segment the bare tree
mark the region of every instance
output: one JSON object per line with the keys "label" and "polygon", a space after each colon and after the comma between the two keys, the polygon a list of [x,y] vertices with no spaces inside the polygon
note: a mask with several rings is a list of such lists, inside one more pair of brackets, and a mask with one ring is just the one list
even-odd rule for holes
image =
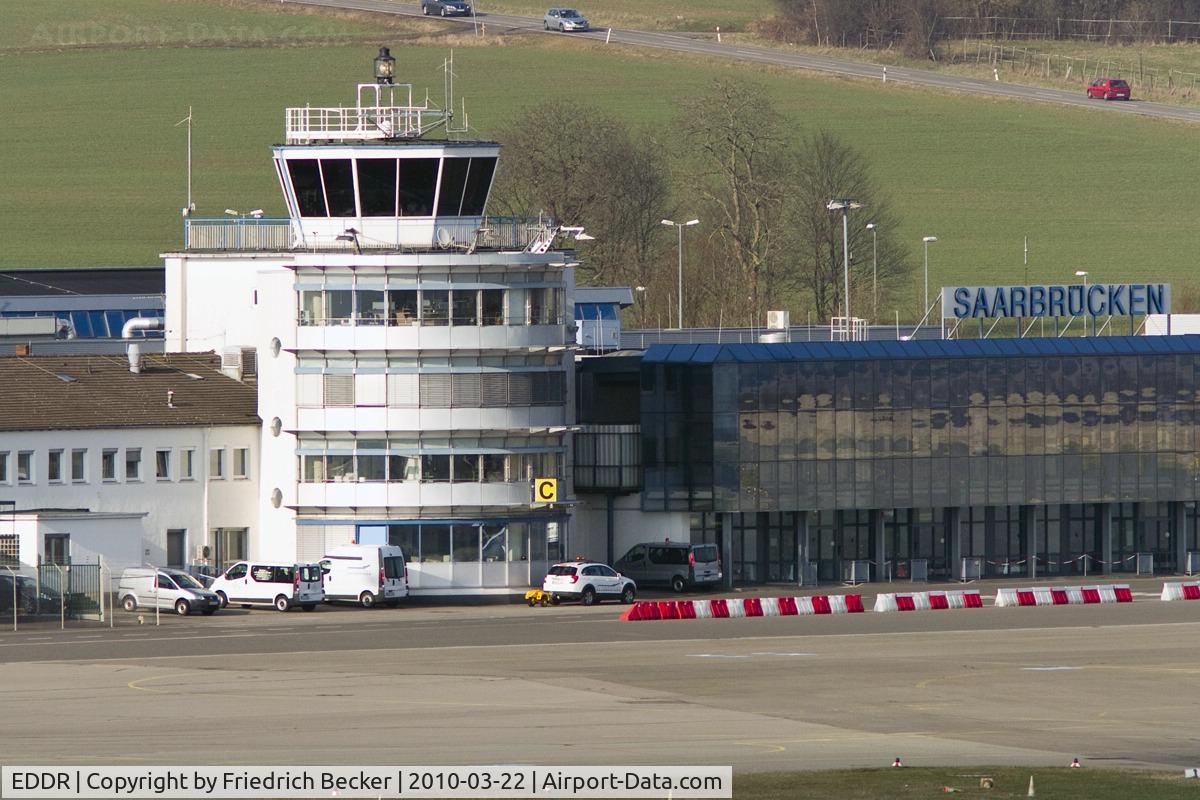
{"label": "bare tree", "polygon": [[578,274],[581,283],[644,285],[663,246],[658,229],[663,213],[669,213],[670,186],[666,159],[660,146],[648,136],[635,134],[623,123],[571,102],[563,101],[525,110],[517,118],[523,121],[536,114],[541,124],[514,123],[497,136],[506,149],[493,191],[491,207],[501,214],[548,214],[561,224],[582,225],[594,239],[579,245],[581,264]]}
{"label": "bare tree", "polygon": [[725,321],[746,324],[759,321],[778,287],[774,277],[780,264],[775,239],[786,182],[783,172],[785,161],[780,120],[760,87],[724,78],[716,82],[710,92],[684,103],[681,127],[692,150],[700,155],[698,167],[688,183],[692,195],[702,204],[706,229],[714,240],[714,255],[726,265],[720,284],[723,295],[718,311]]}

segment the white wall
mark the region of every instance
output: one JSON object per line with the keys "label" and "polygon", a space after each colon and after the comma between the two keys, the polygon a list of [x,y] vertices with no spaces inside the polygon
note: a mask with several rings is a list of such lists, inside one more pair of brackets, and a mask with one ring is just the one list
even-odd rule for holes
{"label": "white wall", "polygon": [[[260,271],[280,268],[286,261],[277,257],[264,257],[241,252],[237,257],[193,255],[186,258],[172,256],[164,258],[166,299],[165,304],[165,348],[167,352],[221,352],[224,347],[252,346],[256,337],[256,314],[259,309],[255,304],[255,291]],[[292,314],[295,308],[289,305],[288,314]]]}
{"label": "white wall", "polygon": [[[9,483],[0,485],[4,498],[15,501],[18,513],[24,509],[70,509],[94,512],[130,514],[140,517],[136,533],[144,551],[141,559],[153,563],[166,563],[166,533],[169,528],[187,530],[187,557],[190,561],[196,547],[209,542],[204,531],[219,527],[248,528],[252,544],[258,526],[257,517],[259,428],[255,425],[207,428],[195,427],[6,432],[0,442],[0,451],[9,453]],[[209,448],[226,448],[227,478],[207,480]],[[32,451],[35,464],[32,482],[16,483],[16,461],[19,451]],[[231,477],[233,448],[249,448],[249,474],[244,480]],[[125,479],[125,451],[131,447],[141,449],[141,474],[138,480]],[[63,450],[63,482],[49,482],[48,451]],[[116,449],[117,480],[102,481],[102,454],[107,449]],[[72,481],[71,454],[74,449],[85,449],[85,481]],[[164,480],[156,478],[156,451],[162,449],[171,451],[170,477]],[[194,450],[194,477],[190,480],[182,478],[182,459],[185,450]]]}
{"label": "white wall", "polygon": [[[655,541],[690,542],[690,514],[686,512],[643,512],[640,507],[641,493],[615,497],[614,513],[614,560],[619,558],[636,544]],[[574,521],[574,533],[571,546],[591,558],[603,560],[607,557],[607,499],[605,495],[580,493]]]}
{"label": "white wall", "polygon": [[[1169,326],[1169,333],[1175,335],[1200,333],[1200,314],[1175,314],[1167,315],[1158,314],[1146,316],[1144,335],[1167,335]],[[1119,319],[1113,323],[1119,325]]]}

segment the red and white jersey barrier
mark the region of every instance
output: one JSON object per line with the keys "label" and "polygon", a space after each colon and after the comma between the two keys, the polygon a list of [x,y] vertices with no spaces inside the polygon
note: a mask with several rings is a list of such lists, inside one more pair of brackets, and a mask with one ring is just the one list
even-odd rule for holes
{"label": "red and white jersey barrier", "polygon": [[698,619],[839,614],[864,612],[861,594],[766,598],[741,598],[702,600],[660,601],[640,601],[633,604],[619,617],[623,621],[662,620],[667,619]]}
{"label": "red and white jersey barrier", "polygon": [[1175,582],[1173,583],[1164,583],[1161,596],[1161,601],[1188,600],[1200,600],[1200,582]]}
{"label": "red and white jersey barrier", "polygon": [[874,612],[913,611],[971,608],[983,608],[982,599],[979,590],[962,590],[960,591],[943,591],[881,594],[877,596],[874,608]]}
{"label": "red and white jersey barrier", "polygon": [[998,590],[995,603],[996,607],[1065,605],[1116,603],[1125,603],[1132,602],[1132,594],[1128,585],[1096,586],[1049,588],[1043,587],[1023,589],[1003,588]]}

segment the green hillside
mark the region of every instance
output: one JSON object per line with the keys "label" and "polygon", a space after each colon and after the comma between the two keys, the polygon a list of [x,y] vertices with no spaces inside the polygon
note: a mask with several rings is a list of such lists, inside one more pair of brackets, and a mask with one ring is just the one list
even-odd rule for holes
{"label": "green hillside", "polygon": [[[865,153],[899,211],[917,272],[908,289],[882,305],[910,317],[919,290],[922,235],[940,237],[930,251],[931,283],[1022,281],[1022,237],[1029,236],[1031,280],[1063,280],[1086,268],[1095,280],[1167,280],[1190,285],[1200,232],[1188,222],[1200,170],[1192,154],[1197,131],[1189,127],[1082,109],[1063,109],[680,57],[545,36],[488,38],[486,47],[465,37],[405,39],[403,31],[427,31],[439,24],[420,20],[373,29],[367,21],[245,11],[245,5],[205,3],[210,26],[232,28],[254,13],[263,40],[252,46],[103,46],[27,51],[14,44],[10,28],[0,52],[8,109],[0,160],[5,188],[0,194],[0,267],[156,264],[158,253],[181,246],[180,208],[184,202],[184,128],[175,126],[192,105],[195,113],[195,193],[199,216],[220,215],[223,209],[283,211],[268,148],[282,137],[283,106],[352,103],[354,83],[370,77],[369,32],[394,44],[401,77],[441,97],[441,62],[455,46],[458,97],[466,97],[471,124],[483,138],[544,97],[569,97],[673,137],[676,100],[704,91],[717,76],[736,74],[767,88],[798,140],[817,129],[828,128]],[[114,0],[108,7],[135,8],[143,25],[153,26],[155,10],[197,5],[197,1]],[[314,31],[330,25],[329,46],[289,47],[285,31],[299,20]]]}

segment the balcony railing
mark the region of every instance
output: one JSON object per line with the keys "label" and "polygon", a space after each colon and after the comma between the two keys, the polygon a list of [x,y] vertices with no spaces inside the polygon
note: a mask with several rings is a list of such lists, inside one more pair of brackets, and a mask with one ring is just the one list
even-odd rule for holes
{"label": "balcony railing", "polygon": [[328,219],[315,220],[329,233],[306,231],[304,221],[297,225],[287,218],[240,218],[188,218],[184,220],[184,249],[190,250],[235,251],[355,251],[471,252],[486,250],[545,252],[539,245],[549,245],[558,234],[556,226],[548,218],[528,217],[500,217],[432,219],[428,218],[399,218],[394,226],[383,220],[368,219],[362,224],[366,231],[357,231],[355,219],[338,220],[333,226]]}

